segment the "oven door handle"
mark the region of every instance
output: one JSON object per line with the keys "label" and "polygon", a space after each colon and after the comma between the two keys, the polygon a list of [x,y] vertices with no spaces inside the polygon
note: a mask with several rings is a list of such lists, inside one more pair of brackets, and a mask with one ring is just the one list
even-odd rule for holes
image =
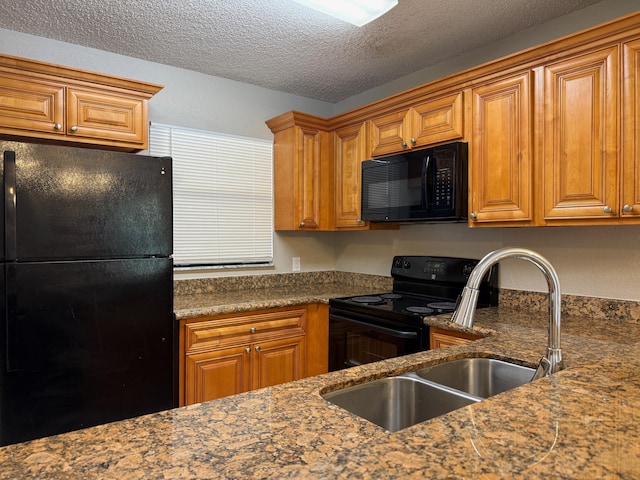
{"label": "oven door handle", "polygon": [[330,317],[347,322],[355,324],[366,327],[373,331],[375,331],[399,338],[414,338],[418,337],[418,333],[414,331],[405,331],[388,328],[375,325],[365,322],[363,322],[339,315],[331,314]]}

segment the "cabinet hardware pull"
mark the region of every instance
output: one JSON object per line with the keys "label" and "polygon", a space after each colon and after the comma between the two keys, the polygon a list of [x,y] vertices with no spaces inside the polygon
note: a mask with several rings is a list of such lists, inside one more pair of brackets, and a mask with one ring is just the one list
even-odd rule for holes
{"label": "cabinet hardware pull", "polygon": [[612,213],[612,210],[610,206],[606,206],[603,208],[603,212],[606,214]]}
{"label": "cabinet hardware pull", "polygon": [[407,143],[404,141],[402,141],[401,144],[402,147],[405,148],[407,147]]}
{"label": "cabinet hardware pull", "polygon": [[301,227],[305,227],[305,222],[303,221],[304,222],[300,222],[299,226]]}
{"label": "cabinet hardware pull", "polygon": [[73,126],[70,128],[71,132],[76,132],[78,129],[78,127],[74,125],[75,126]]}
{"label": "cabinet hardware pull", "polygon": [[477,217],[476,213],[472,212],[470,215],[471,220],[475,221],[477,218]]}
{"label": "cabinet hardware pull", "polygon": [[56,123],[54,126],[55,131],[56,130],[60,130],[62,129],[62,125],[60,123]]}
{"label": "cabinet hardware pull", "polygon": [[256,327],[251,327],[250,329],[250,333],[256,333]]}
{"label": "cabinet hardware pull", "polygon": [[411,138],[410,141],[414,146],[416,143],[417,143],[415,138]]}
{"label": "cabinet hardware pull", "polygon": [[250,347],[248,347],[245,349],[246,353],[251,353],[251,351]]}
{"label": "cabinet hardware pull", "polygon": [[261,351],[261,347],[260,346],[256,346],[255,348],[256,352],[260,352]]}
{"label": "cabinet hardware pull", "polygon": [[623,207],[623,212],[628,213],[632,212],[633,210],[632,206],[628,204],[625,204]]}

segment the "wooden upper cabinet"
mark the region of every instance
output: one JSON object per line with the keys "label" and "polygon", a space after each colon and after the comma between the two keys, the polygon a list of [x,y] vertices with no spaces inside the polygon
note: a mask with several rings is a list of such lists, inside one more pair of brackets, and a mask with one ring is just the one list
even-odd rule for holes
{"label": "wooden upper cabinet", "polygon": [[275,133],[274,140],[274,224],[275,230],[327,230],[332,220],[330,198],[332,187],[333,172],[330,162],[331,158],[329,133],[316,128],[293,126]]}
{"label": "wooden upper cabinet", "polygon": [[544,194],[543,215],[547,223],[557,220],[587,218],[593,219],[617,216],[619,209],[617,184],[618,178],[618,74],[618,46],[612,46],[543,66],[544,95],[543,176]]}
{"label": "wooden upper cabinet", "polygon": [[65,112],[64,108],[65,96],[65,88],[64,84],[44,80],[26,79],[19,75],[0,72],[0,133],[6,129],[27,135],[37,135],[41,133],[62,135],[65,122]]}
{"label": "wooden upper cabinet", "polygon": [[452,141],[463,137],[463,91],[419,103],[410,108],[370,119],[371,155],[376,156],[391,154],[412,148],[419,148],[447,141]]}
{"label": "wooden upper cabinet", "polygon": [[51,141],[77,145],[92,145],[123,151],[136,151],[148,148],[148,100],[163,86],[14,57],[0,54],[0,137],[14,140]]}
{"label": "wooden upper cabinet", "polygon": [[68,111],[67,134],[73,137],[118,141],[141,145],[146,144],[148,128],[147,111],[144,99],[119,95],[115,95],[100,91],[69,87],[67,91],[67,103]]}
{"label": "wooden upper cabinet", "polygon": [[368,158],[366,150],[366,123],[356,125],[335,130],[334,148],[335,154],[334,164],[335,172],[335,229],[363,229],[367,227],[366,222],[361,221],[361,163]]}
{"label": "wooden upper cabinet", "polygon": [[519,74],[478,86],[472,89],[472,122],[470,162],[470,212],[471,226],[486,222],[515,222],[519,224],[532,222],[532,177],[533,173],[532,150],[531,72],[527,71]]}
{"label": "wooden upper cabinet", "polygon": [[640,126],[640,39],[623,44],[623,94],[622,103],[623,109],[622,116],[623,140],[622,144],[623,158],[623,164],[621,188],[621,216],[626,217],[640,217],[640,140],[638,130]]}

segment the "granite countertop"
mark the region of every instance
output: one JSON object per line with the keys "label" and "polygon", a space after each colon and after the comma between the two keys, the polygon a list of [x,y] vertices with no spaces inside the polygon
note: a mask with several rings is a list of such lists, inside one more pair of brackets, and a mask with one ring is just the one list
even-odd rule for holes
{"label": "granite countertop", "polygon": [[386,291],[391,288],[375,284],[365,285],[359,285],[342,281],[338,282],[254,288],[248,288],[244,286],[235,290],[201,291],[195,293],[181,294],[174,295],[174,311],[177,320],[232,313],[316,303],[328,303],[328,299],[378,293]]}
{"label": "granite countertop", "polygon": [[[0,448],[0,478],[74,479],[251,478],[397,479],[416,478],[640,478],[640,323],[600,320],[577,316],[563,318],[562,343],[567,370],[392,434],[321,399],[321,392],[455,358],[485,356],[509,359],[521,364],[534,365],[546,349],[547,315],[500,307],[480,310],[473,331],[489,336],[466,345],[418,353],[212,401],[6,447]],[[429,324],[452,326],[444,317],[428,317]]]}

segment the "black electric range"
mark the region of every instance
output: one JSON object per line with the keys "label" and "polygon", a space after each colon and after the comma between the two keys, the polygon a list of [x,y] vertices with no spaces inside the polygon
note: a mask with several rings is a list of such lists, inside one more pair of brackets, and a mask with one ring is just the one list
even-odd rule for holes
{"label": "black electric range", "polygon": [[[392,291],[371,295],[331,299],[329,303],[329,370],[336,370],[428,349],[428,329],[423,320],[425,316],[452,313],[471,272],[479,260],[464,258],[424,256],[395,256],[392,263],[391,274],[393,281]],[[483,280],[480,290],[478,308],[498,305],[498,265],[494,265]]]}

